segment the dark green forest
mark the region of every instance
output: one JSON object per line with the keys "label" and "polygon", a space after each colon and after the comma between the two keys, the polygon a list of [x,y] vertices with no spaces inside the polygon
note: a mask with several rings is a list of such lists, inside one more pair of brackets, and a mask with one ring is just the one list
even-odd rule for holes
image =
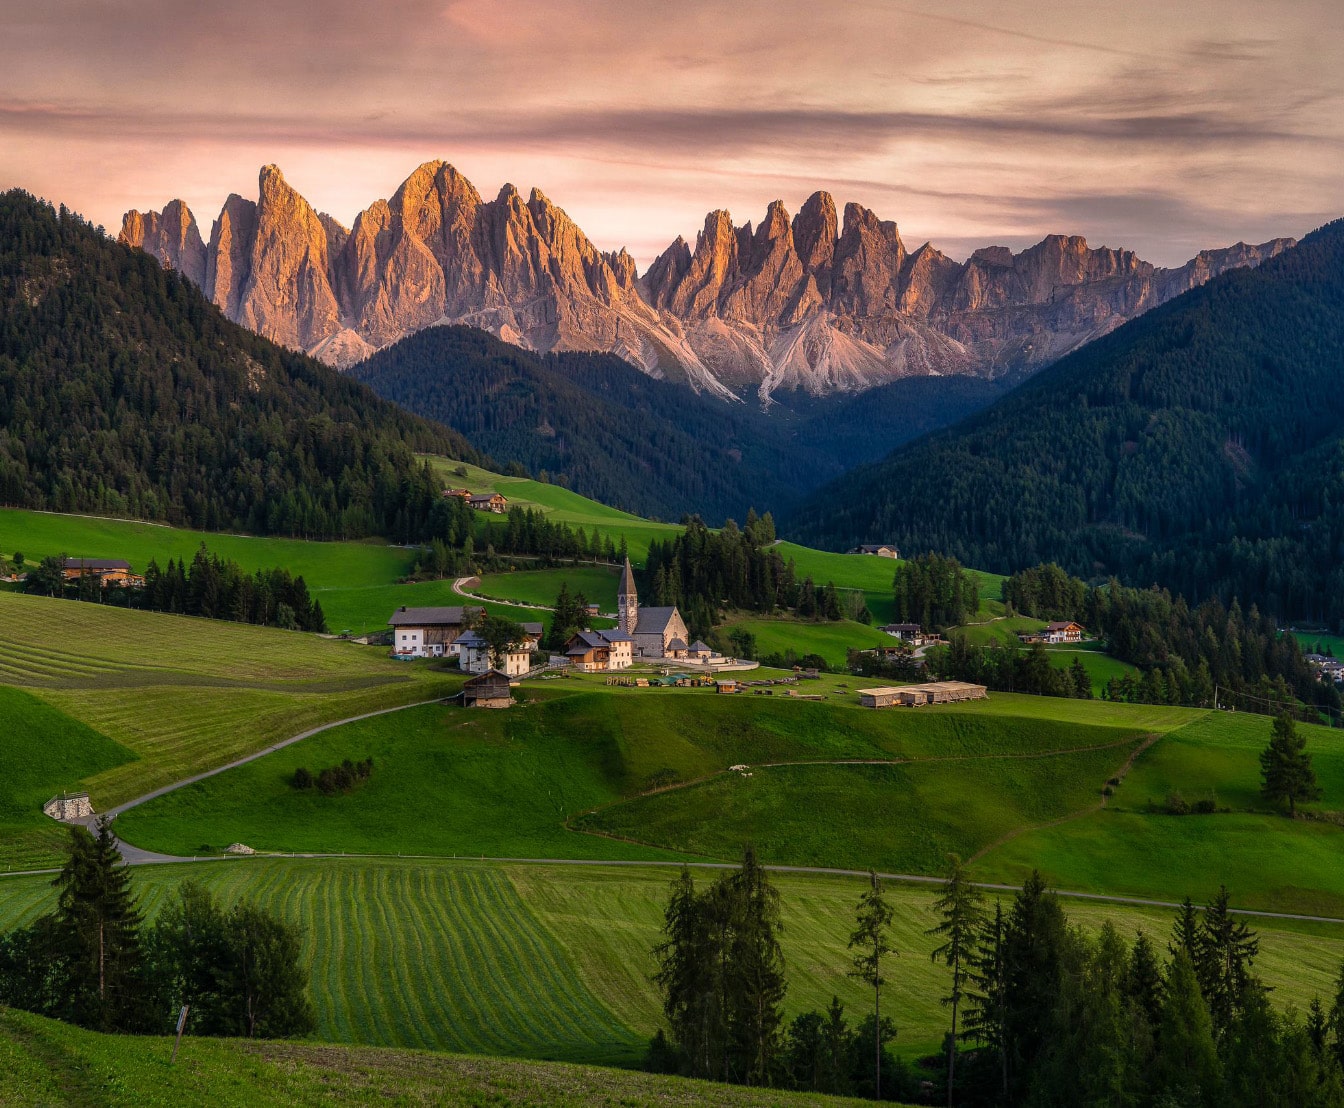
{"label": "dark green forest", "polygon": [[741,404],[691,392],[684,384],[654,379],[615,355],[591,353],[532,354],[473,328],[454,326],[423,330],[377,353],[350,371],[384,397],[457,430],[496,459],[511,461],[604,503],[647,516],[672,520],[692,512],[716,523],[763,502],[779,510],[851,466],[879,458],[896,445],[960,418],[1000,395],[1004,386],[976,380],[906,380],[849,398],[787,397],[769,413],[761,413],[750,396]]}
{"label": "dark green forest", "polygon": [[359,384],[307,357],[280,347],[226,320],[191,284],[144,253],[120,246],[78,217],[16,190],[0,195],[0,502],[6,506],[126,516],[200,528],[327,538],[383,534],[403,539],[421,536],[438,489],[413,452],[430,451],[474,461],[481,460],[461,436],[401,411]]}
{"label": "dark green forest", "polygon": [[1344,392],[1338,387],[1344,370],[1344,225],[1330,223],[1258,269],[1233,271],[1125,325],[1052,366],[992,407],[954,427],[898,450],[881,463],[860,468],[819,493],[787,521],[785,532],[800,541],[841,549],[861,541],[894,541],[907,548],[939,550],[975,566],[1009,572],[1049,560],[1090,581],[1113,575],[1135,585],[1159,584],[1189,596],[1215,596],[1226,604],[1236,595],[1279,618],[1306,618],[1344,626]]}

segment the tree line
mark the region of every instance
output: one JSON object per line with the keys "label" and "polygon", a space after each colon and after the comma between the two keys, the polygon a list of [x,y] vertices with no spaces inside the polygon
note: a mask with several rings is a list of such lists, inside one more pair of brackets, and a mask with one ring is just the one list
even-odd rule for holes
{"label": "tree line", "polygon": [[896,612],[899,621],[916,623],[925,628],[944,628],[963,624],[977,612],[979,605],[978,582],[974,575],[963,569],[957,559],[930,552],[899,563],[894,573],[893,588]]}
{"label": "tree line", "polygon": [[162,569],[153,557],[145,568],[143,588],[104,586],[96,574],[86,573],[69,582],[62,571],[66,555],[50,556],[28,573],[25,588],[31,593],[107,603],[143,610],[181,614],[326,634],[328,627],[319,601],[310,595],[303,577],[293,575],[285,568],[259,569],[250,574],[231,559],[220,559],[202,543],[191,561],[170,559]]}
{"label": "tree line", "polygon": [[712,531],[697,515],[682,519],[683,532],[670,539],[651,542],[640,584],[642,599],[656,606],[678,606],[693,637],[707,638],[727,609],[772,614],[785,610],[808,620],[840,620],[848,617],[871,623],[871,615],[861,600],[851,608],[831,581],[819,586],[810,575],[799,579],[793,558],[785,560],[775,547],[776,537],[774,521],[770,513],[759,516],[751,509],[742,528],[730,518],[719,531]]}
{"label": "tree line", "polygon": [[781,898],[750,847],[739,869],[722,874],[701,892],[686,867],[672,883],[654,974],[666,1022],[649,1045],[647,1068],[713,1080],[956,1106],[1104,1106],[1148,1108],[1239,1106],[1334,1108],[1344,1104],[1344,964],[1331,998],[1314,998],[1306,1013],[1277,1011],[1255,970],[1259,939],[1232,909],[1226,887],[1201,912],[1186,898],[1164,943],[1140,931],[1130,941],[1108,920],[1095,934],[1071,924],[1061,902],[1034,872],[1010,901],[988,904],[954,855],[934,905],[933,960],[946,968],[946,986],[936,1000],[949,1014],[943,1050],[911,1065],[891,1054],[902,1003],[887,994],[897,912],[875,874],[856,905],[845,971],[872,991],[873,1009],[852,1027],[838,998],[824,1011],[803,1012],[786,1023],[782,1008],[788,985],[781,943]]}
{"label": "tree line", "polygon": [[1076,620],[1104,640],[1109,654],[1140,668],[1142,677],[1115,680],[1106,692],[1111,699],[1139,702],[1213,706],[1215,685],[1238,708],[1275,714],[1294,709],[1295,699],[1322,709],[1337,717],[1341,699],[1332,685],[1321,683],[1294,636],[1280,632],[1275,621],[1254,605],[1245,612],[1235,597],[1226,605],[1214,596],[1192,608],[1183,597],[1157,587],[1142,589],[1124,586],[1114,579],[1101,586],[1089,585],[1052,563],[1017,572],[1005,580],[1001,591],[1005,603],[1019,613],[1037,618]]}
{"label": "tree line", "polygon": [[0,935],[0,1003],[103,1032],[163,1034],[173,1031],[181,1006],[189,1006],[188,1026],[195,1034],[275,1038],[307,1035],[317,1026],[301,959],[300,929],[245,901],[226,908],[199,884],[184,881],[151,925],[132,894],[130,872],[123,864],[109,820],[101,819],[94,834],[79,826],[70,827],[69,857],[52,883],[58,891],[57,908],[29,925]]}

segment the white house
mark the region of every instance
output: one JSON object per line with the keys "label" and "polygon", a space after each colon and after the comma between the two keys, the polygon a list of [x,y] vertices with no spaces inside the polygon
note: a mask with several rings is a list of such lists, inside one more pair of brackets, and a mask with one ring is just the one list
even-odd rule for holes
{"label": "white house", "polygon": [[595,631],[578,631],[566,644],[566,658],[573,667],[582,672],[600,672],[627,668],[632,665],[634,641],[631,637],[618,629]]}
{"label": "white house", "polygon": [[521,676],[527,673],[531,666],[530,648],[524,643],[513,644],[500,660],[502,664],[498,666],[492,665],[490,645],[476,631],[468,631],[457,638],[455,645],[462,671],[477,674],[484,674],[496,669],[508,676]]}
{"label": "white house", "polygon": [[456,652],[454,644],[470,624],[479,616],[481,609],[457,606],[449,607],[403,607],[396,610],[389,621],[393,635],[392,652],[395,657],[439,657]]}

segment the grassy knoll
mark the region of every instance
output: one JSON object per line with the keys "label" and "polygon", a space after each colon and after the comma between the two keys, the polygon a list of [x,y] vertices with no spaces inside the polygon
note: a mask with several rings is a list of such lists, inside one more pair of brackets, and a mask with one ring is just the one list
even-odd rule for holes
{"label": "grassy knoll", "polygon": [[66,837],[64,829],[41,812],[42,805],[58,791],[74,791],[81,780],[134,759],[132,752],[21,689],[0,686],[0,711],[4,736],[0,744],[0,845],[0,864],[17,869],[43,865],[59,854]]}
{"label": "grassy knoll", "polygon": [[[841,795],[854,783],[861,791],[807,833],[796,828],[769,838],[769,861],[830,864],[871,852],[860,863],[936,870],[946,849],[984,846],[1011,827],[1028,826],[1087,804],[1163,712],[1063,700],[1046,707],[1004,697],[998,715],[977,704],[913,712],[875,712],[859,708],[852,692],[830,703],[748,696],[722,697],[705,690],[608,688],[593,681],[552,682],[528,693],[528,702],[502,714],[432,706],[345,726],[126,812],[118,826],[128,842],[169,853],[194,855],[203,843],[218,847],[240,840],[258,849],[526,857],[669,857],[652,846],[731,859],[740,847],[743,829],[768,821],[754,792],[738,785],[780,783],[800,814],[816,810],[798,799],[820,779]],[[300,765],[310,768],[373,757],[374,776],[346,797],[294,792],[287,780]],[[887,843],[892,816],[874,822],[866,808],[872,804],[911,820],[912,786],[964,831]],[[964,759],[912,767],[879,767],[866,777],[857,767],[816,767],[761,772],[749,781],[723,772],[733,764]],[[666,844],[636,826],[646,805],[662,813],[667,827],[707,819],[699,837],[670,836]],[[582,826],[641,840],[648,848],[566,829],[566,820],[596,811]],[[1076,752],[1095,746],[1103,750],[1010,762],[1004,755]],[[653,788],[708,779],[708,784],[639,798]],[[962,812],[971,793],[988,812]],[[993,797],[996,776],[1014,783]]]}
{"label": "grassy knoll", "polygon": [[[52,788],[88,788],[96,808],[108,807],[153,788],[256,750],[309,727],[382,708],[415,702],[455,691],[459,681],[425,664],[395,663],[378,650],[301,634],[223,622],[122,610],[93,604],[0,593],[0,685],[17,686],[70,719],[106,738],[102,747],[81,730],[79,762],[60,762],[60,780],[49,780]],[[14,732],[26,741],[4,744],[26,756],[62,726],[48,719],[36,730]],[[7,845],[0,842],[0,865],[6,860]]]}
{"label": "grassy knoll", "polygon": [[[632,1063],[660,1020],[658,1003],[648,978],[673,869],[635,866],[614,868],[352,858],[319,860],[265,859],[137,869],[134,882],[152,916],[168,891],[189,875],[229,900],[250,897],[303,925],[320,1038],[330,1041],[583,1061]],[[785,1005],[788,1016],[840,997],[853,1018],[866,1011],[871,998],[845,971],[850,963],[846,947],[862,877],[777,873],[784,923],[782,942],[790,985]],[[947,1016],[937,999],[946,988],[946,969],[930,961],[933,889],[892,886],[898,965],[885,999],[901,1030],[895,1047],[905,1055],[937,1049]],[[1344,927],[1256,920],[1262,948],[1256,968],[1274,989],[1274,1002],[1304,1009],[1314,992],[1327,996],[1344,952]],[[1142,928],[1161,944],[1170,929],[1171,911],[1065,901],[1071,919],[1093,929],[1109,917],[1127,936]],[[29,920],[53,903],[54,892],[43,878],[9,878],[0,902],[0,929]]]}
{"label": "grassy knoll", "polygon": [[[1245,905],[1308,914],[1344,915],[1344,872],[1338,864],[1344,831],[1328,822],[1294,821],[1268,811],[1260,798],[1258,754],[1268,742],[1272,722],[1268,717],[1211,712],[1168,734],[1139,759],[1105,811],[1059,827],[1034,830],[988,853],[976,866],[982,876],[1012,880],[1035,866],[1066,887],[1165,897],[1208,897],[1222,882],[1237,890]],[[1303,726],[1325,798],[1308,810],[1338,811],[1344,807],[1344,735],[1330,729]],[[1162,810],[1171,793],[1178,792],[1190,803],[1211,798],[1220,810],[1214,814],[1174,816]]]}
{"label": "grassy knoll", "polygon": [[1040,631],[1046,625],[1045,621],[1021,616],[995,618],[985,623],[967,625],[956,629],[954,633],[965,637],[971,645],[986,646],[995,642],[1005,643],[1016,642],[1020,633]]}
{"label": "grassy knoll", "polygon": [[590,565],[586,566],[570,566],[546,570],[521,570],[482,576],[478,591],[483,595],[549,607],[553,605],[562,583],[568,586],[571,594],[582,593],[589,602],[599,604],[603,612],[615,612],[620,571],[610,567]]}
{"label": "grassy knoll", "polygon": [[895,645],[895,639],[872,627],[848,620],[836,622],[816,622],[794,619],[770,619],[748,617],[730,620],[719,629],[725,634],[737,627],[744,629],[756,636],[757,655],[783,653],[790,649],[800,656],[811,653],[821,656],[833,667],[844,668],[846,661],[846,653],[849,648],[864,648]]}
{"label": "grassy knoll", "polygon": [[[521,1108],[542,1104],[565,1108],[589,1108],[597,1103],[630,1107],[713,1103],[735,1108],[815,1104],[815,1098],[799,1094],[717,1085],[608,1068],[383,1049],[335,1047],[320,1044],[189,1038],[175,1065],[171,1063],[172,1039],[100,1035],[18,1012],[0,1011],[0,1103],[41,1106],[86,1103],[129,1108],[205,1103],[222,1106],[366,1105],[373,1102]],[[836,1106],[855,1106],[865,1102],[828,1097]]]}

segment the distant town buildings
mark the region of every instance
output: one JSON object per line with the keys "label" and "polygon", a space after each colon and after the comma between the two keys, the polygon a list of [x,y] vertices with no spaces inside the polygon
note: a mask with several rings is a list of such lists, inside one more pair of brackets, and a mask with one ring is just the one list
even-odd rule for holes
{"label": "distant town buildings", "polygon": [[462,500],[475,510],[486,511],[496,514],[506,514],[508,503],[508,499],[498,492],[473,494],[468,488],[446,488],[441,492],[444,499],[454,498]]}
{"label": "distant town buildings", "polygon": [[881,631],[893,637],[910,646],[919,646],[924,643],[925,637],[920,624],[910,623],[890,623],[882,627]]}
{"label": "distant town buildings", "polygon": [[120,559],[68,557],[62,561],[62,574],[65,582],[75,582],[83,578],[93,577],[104,587],[144,587],[144,576],[134,574],[129,563]]}
{"label": "distant town buildings", "polygon": [[863,544],[850,550],[849,554],[858,554],[869,555],[894,559],[900,559],[899,549],[893,544]]}
{"label": "distant town buildings", "polygon": [[453,645],[478,619],[483,609],[458,606],[438,607],[411,607],[401,606],[388,621],[393,630],[393,655],[397,657],[440,657],[453,652]]}

